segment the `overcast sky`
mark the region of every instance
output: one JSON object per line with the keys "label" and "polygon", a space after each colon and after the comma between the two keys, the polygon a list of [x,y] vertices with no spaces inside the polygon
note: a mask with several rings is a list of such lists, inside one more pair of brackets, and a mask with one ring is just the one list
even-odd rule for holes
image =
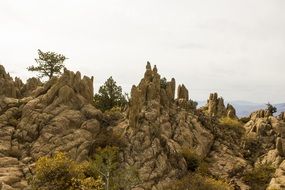
{"label": "overcast sky", "polygon": [[37,48],[46,51],[53,51],[64,54],[69,58],[66,62],[67,68],[75,71],[80,70],[82,74],[95,77],[95,84],[96,90],[111,75],[126,92],[130,91],[131,85],[138,84],[143,75],[147,60],[157,65],[160,74],[169,79],[176,78],[177,83],[184,83],[190,91],[190,97],[195,100],[204,100],[208,98],[210,92],[216,91],[227,100],[247,100],[257,102],[285,102],[285,0],[139,0],[5,0],[0,0],[0,62],[12,76],[18,76],[25,80],[37,74],[27,72],[26,68],[35,63],[34,59],[37,55]]}

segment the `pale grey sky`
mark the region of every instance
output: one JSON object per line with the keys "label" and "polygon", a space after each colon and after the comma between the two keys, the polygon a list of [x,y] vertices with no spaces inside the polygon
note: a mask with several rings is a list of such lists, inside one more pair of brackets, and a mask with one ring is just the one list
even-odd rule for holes
{"label": "pale grey sky", "polygon": [[191,98],[197,100],[203,100],[207,98],[210,92],[216,91],[227,100],[247,100],[257,102],[285,102],[285,0],[139,0],[19,0],[0,0],[0,62],[12,76],[19,76],[24,80],[37,74],[27,72],[25,68],[34,63],[34,59],[37,55],[37,49],[61,53],[70,58],[65,65],[71,70],[79,70],[86,75],[95,77],[95,84],[96,90],[111,75],[123,87],[124,91],[129,92],[132,84],[137,84],[142,77],[144,72],[146,61],[156,64],[161,75],[168,78],[175,77],[178,83],[184,83],[189,89]]}

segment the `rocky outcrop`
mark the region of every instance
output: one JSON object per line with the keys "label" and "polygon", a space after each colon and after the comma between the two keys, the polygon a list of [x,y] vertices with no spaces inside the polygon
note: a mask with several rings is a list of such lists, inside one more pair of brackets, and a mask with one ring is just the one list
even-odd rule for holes
{"label": "rocky outcrop", "polygon": [[279,115],[279,119],[285,122],[285,112],[283,112]]}
{"label": "rocky outcrop", "polygon": [[179,85],[178,88],[178,99],[182,99],[189,100],[189,98],[188,89],[183,85]]}
{"label": "rocky outcrop", "polygon": [[20,79],[16,78],[16,81],[14,81],[12,77],[10,77],[9,73],[6,73],[5,69],[1,64],[0,66],[0,96],[10,97],[15,98],[20,97],[20,89],[22,85],[22,83]]}
{"label": "rocky outcrop", "polygon": [[[284,150],[285,136],[285,122],[280,118],[273,117],[267,110],[259,110],[251,114],[250,120],[244,127],[246,130],[245,139],[251,139],[251,141],[256,142],[259,146],[254,148],[257,154],[256,156],[255,165],[262,164],[270,163],[276,170],[276,171],[267,189],[285,189],[284,182],[284,178],[285,176],[283,171],[284,169],[284,154],[285,148]],[[249,154],[253,154],[252,152]]]}
{"label": "rocky outcrop", "polygon": [[[92,132],[100,130],[100,123],[95,121],[100,117],[101,112],[91,106],[93,93],[93,79],[86,77],[81,78],[80,72],[75,73],[66,70],[60,79],[55,78],[48,82],[40,89],[38,91],[35,98],[23,105],[22,112],[22,117],[13,136],[12,146],[17,147],[23,151],[22,157],[32,155],[34,159],[36,159],[41,156],[51,154],[56,151],[68,152],[77,160],[82,160],[87,157],[87,152],[86,148],[91,144],[92,138],[97,134]],[[24,147],[29,147],[28,149]]]}
{"label": "rocky outcrop", "polygon": [[27,97],[35,95],[33,93],[37,88],[42,86],[44,84],[37,78],[33,77],[33,78],[28,79],[26,83],[27,84],[22,85],[22,86],[20,90],[21,96],[23,97]]}
{"label": "rocky outcrop", "polygon": [[271,114],[268,110],[259,110],[257,111],[256,111],[252,113],[251,113],[250,117],[253,121],[254,120],[258,118],[264,118],[272,116],[272,112]]}
{"label": "rocky outcrop", "polygon": [[161,85],[160,75],[157,72],[156,66],[152,69],[149,62],[146,67],[146,71],[144,77],[141,81],[138,86],[133,86],[132,88],[129,112],[129,127],[125,125],[125,131],[122,135],[127,141],[127,147],[124,151],[124,163],[138,169],[139,176],[141,183],[136,189],[161,189],[172,180],[181,177],[187,173],[187,167],[185,159],[181,156],[180,152],[184,148],[190,149],[194,151],[202,157],[206,156],[213,142],[213,135],[198,121],[198,117],[192,113],[187,111],[180,103],[182,101],[187,103],[188,99],[188,91],[184,85],[178,86],[178,99],[174,101],[175,87],[175,80],[173,79],[165,85]]}
{"label": "rocky outcrop", "polygon": [[267,190],[271,190],[275,189],[279,190],[280,188],[280,190],[285,189],[285,159],[279,166],[276,170],[276,171],[273,178],[272,179],[268,187],[267,186]]}
{"label": "rocky outcrop", "polygon": [[66,70],[60,78],[54,78],[43,85],[39,87],[41,84],[37,79],[30,79],[23,87],[23,94],[30,96],[34,96],[20,99],[4,97],[0,99],[0,137],[0,158],[1,162],[0,167],[0,180],[5,188],[22,189],[27,185],[26,179],[33,174],[33,164],[39,157],[53,154],[57,151],[67,152],[74,160],[81,161],[87,159],[88,154],[96,135],[100,132],[101,126],[99,121],[102,117],[102,113],[92,105],[93,93],[93,78],[89,78],[85,76],[82,78],[79,72],[76,73]]}
{"label": "rocky outcrop", "polygon": [[216,93],[212,93],[207,101],[207,105],[202,109],[211,116],[214,117],[219,117],[217,118],[225,117],[229,117],[233,119],[237,119],[235,108],[230,104],[229,105],[228,103],[226,108],[224,104],[224,100],[222,97],[218,97],[218,94]]}
{"label": "rocky outcrop", "polygon": [[182,177],[189,173],[186,159],[183,156],[182,152],[188,150],[195,153],[207,162],[210,175],[230,182],[237,189],[250,189],[243,180],[243,172],[251,169],[256,165],[262,163],[271,163],[277,170],[269,185],[268,189],[273,188],[280,189],[284,188],[285,128],[285,116],[283,112],[279,117],[274,117],[265,110],[261,110],[251,114],[250,119],[244,126],[223,126],[218,122],[221,117],[227,117],[237,119],[234,107],[229,104],[225,107],[223,98],[219,97],[217,93],[211,94],[206,106],[201,109],[196,109],[189,97],[189,92],[185,85],[178,85],[176,91],[176,82],[174,78],[168,81],[161,77],[156,66],[152,67],[148,61],[144,76],[138,85],[132,87],[129,106],[124,116],[110,126],[106,121],[106,116],[93,106],[93,78],[81,77],[80,71],[76,73],[66,70],[60,78],[55,77],[45,83],[41,83],[37,78],[30,78],[24,85],[19,78],[12,79],[6,72],[4,68],[0,66],[0,189],[12,189],[17,190],[28,189],[27,179],[33,175],[36,160],[41,156],[52,155],[57,151],[66,152],[75,160],[80,162],[87,159],[89,154],[93,153],[100,140],[99,135],[114,134],[118,141],[124,141],[120,154],[122,166],[129,166],[137,170],[140,183],[133,189],[138,190],[161,190],[174,180]]}

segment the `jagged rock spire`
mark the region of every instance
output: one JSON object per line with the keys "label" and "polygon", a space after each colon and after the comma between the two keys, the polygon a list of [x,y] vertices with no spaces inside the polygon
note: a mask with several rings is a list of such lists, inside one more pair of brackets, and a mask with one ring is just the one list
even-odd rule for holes
{"label": "jagged rock spire", "polygon": [[218,97],[218,94],[216,93],[211,93],[208,100],[207,99],[207,104],[205,107],[206,110],[210,116],[223,117],[237,118],[236,114],[236,110],[235,109],[231,104],[227,104],[227,106],[226,108],[224,104],[224,100],[222,97]]}
{"label": "jagged rock spire", "polygon": [[178,87],[178,99],[185,99],[187,102],[189,99],[189,94],[188,90],[184,85],[184,84],[180,85]]}
{"label": "jagged rock spire", "polygon": [[0,96],[4,96],[14,98],[18,98],[20,95],[20,88],[21,88],[23,84],[21,80],[18,78],[17,77],[15,82],[12,77],[11,77],[8,72],[7,74],[3,65],[0,65]]}
{"label": "jagged rock spire", "polygon": [[[140,112],[144,105],[148,106],[156,110],[159,115],[161,108],[168,110],[171,104],[175,103],[175,94],[176,82],[174,78],[169,81],[168,82],[161,78],[158,72],[156,64],[152,69],[150,62],[147,62],[146,69],[144,77],[140,82],[138,86],[133,85],[131,92],[129,115],[130,125],[135,126],[138,120]],[[189,99],[189,93],[187,89],[184,85],[179,85],[178,90],[178,98],[177,105],[181,105],[184,108]]]}

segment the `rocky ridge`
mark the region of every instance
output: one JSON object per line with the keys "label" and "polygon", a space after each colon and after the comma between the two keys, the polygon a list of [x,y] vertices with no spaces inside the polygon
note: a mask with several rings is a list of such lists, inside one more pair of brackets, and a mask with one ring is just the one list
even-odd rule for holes
{"label": "rocky ridge", "polygon": [[13,79],[0,65],[0,189],[29,189],[28,178],[33,175],[33,169],[36,161],[40,156],[51,155],[58,151],[66,152],[73,159],[79,162],[87,159],[100,134],[112,132],[126,143],[120,154],[123,165],[131,166],[137,169],[140,181],[133,189],[138,190],[163,190],[168,184],[188,174],[187,161],[180,152],[184,149],[189,149],[205,160],[209,160],[209,171],[212,176],[225,179],[236,189],[250,189],[243,178],[244,171],[252,170],[253,167],[261,163],[272,163],[276,171],[267,189],[285,189],[285,168],[284,164],[285,144],[285,114],[275,117],[265,110],[260,110],[251,114],[247,123],[238,128],[230,128],[219,124],[219,118],[227,118],[238,120],[233,106],[229,105],[225,106],[223,99],[216,93],[211,94],[206,106],[198,110],[193,105],[188,89],[183,85],[177,85],[174,78],[164,84],[156,66],[152,67],[149,62],[143,77],[139,84],[131,88],[131,97],[126,117],[111,126],[106,126],[103,113],[93,106],[93,77],[81,77],[80,72],[74,72],[66,70],[60,78],[55,77],[44,83],[35,78],[30,79],[24,84],[19,78]]}

